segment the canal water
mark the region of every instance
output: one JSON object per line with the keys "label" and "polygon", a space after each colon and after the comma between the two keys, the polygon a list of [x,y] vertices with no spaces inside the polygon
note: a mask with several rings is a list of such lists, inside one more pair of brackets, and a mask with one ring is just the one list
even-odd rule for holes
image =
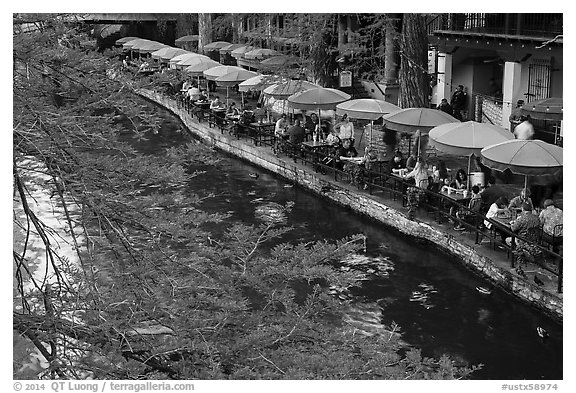
{"label": "canal water", "polygon": [[[213,230],[222,231],[233,222],[259,223],[267,219],[278,219],[293,227],[282,239],[287,242],[305,242],[321,239],[335,240],[359,233],[366,235],[366,252],[352,257],[341,268],[360,271],[368,276],[361,286],[352,288],[347,294],[347,301],[378,317],[378,321],[387,326],[395,322],[401,327],[402,340],[421,349],[423,356],[436,357],[447,354],[460,365],[472,365],[483,364],[483,368],[472,375],[472,379],[562,379],[562,326],[497,288],[489,295],[480,294],[475,287],[488,285],[477,276],[457,263],[456,259],[431,245],[403,235],[394,230],[325,200],[277,176],[222,153],[213,152],[221,158],[216,164],[199,165],[195,170],[205,171],[191,180],[188,188],[199,195],[213,193],[217,196],[207,199],[201,207],[208,212],[228,212],[230,217]],[[133,146],[141,151],[152,154],[161,154],[165,149],[191,140],[178,119],[158,109],[164,120],[159,133],[146,132],[146,139],[132,140]],[[290,202],[294,204],[290,212],[284,217],[277,207]],[[538,326],[545,328],[550,336],[545,341],[538,336],[536,330]],[[249,175],[258,174],[257,178]]]}

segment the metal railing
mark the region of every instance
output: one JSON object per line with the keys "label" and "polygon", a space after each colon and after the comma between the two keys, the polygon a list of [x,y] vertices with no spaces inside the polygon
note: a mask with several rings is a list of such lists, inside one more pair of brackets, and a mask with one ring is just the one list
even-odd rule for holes
{"label": "metal railing", "polygon": [[563,34],[563,14],[543,13],[534,14],[526,13],[511,13],[507,14],[501,13],[450,13],[448,14],[440,14],[431,18],[428,24],[428,34],[433,35],[435,31],[447,31],[473,33],[480,34],[509,35],[551,38]]}
{"label": "metal railing", "polygon": [[[344,182],[356,185],[358,189],[385,200],[402,201],[402,205],[406,206],[408,188],[416,187],[414,183],[394,175],[388,169],[388,162],[378,161],[369,164],[369,168],[359,167],[353,172],[342,166],[333,148],[311,150],[302,145],[293,145],[288,141],[275,137],[273,123],[261,127],[238,123],[218,116],[208,109],[203,109],[190,104],[178,94],[176,98],[179,107],[185,109],[200,122],[208,121],[209,127],[218,127],[223,135],[227,133],[237,139],[250,140],[254,145],[268,147],[276,154],[311,167],[315,172],[330,176],[336,182]],[[515,239],[529,244],[542,256],[531,262],[558,278],[557,292],[562,294],[563,280],[563,256],[550,250],[539,235],[537,240],[519,235],[496,220],[486,218],[483,212],[473,211],[463,204],[441,193],[417,186],[419,195],[418,212],[430,215],[439,224],[449,223],[463,226],[478,246],[487,238],[494,251],[498,245],[506,251],[511,269],[516,267],[517,252]],[[496,232],[496,228],[512,240],[510,245],[498,239],[500,235]],[[485,220],[492,224],[491,229],[484,227]],[[456,211],[462,212],[462,217],[457,217]]]}

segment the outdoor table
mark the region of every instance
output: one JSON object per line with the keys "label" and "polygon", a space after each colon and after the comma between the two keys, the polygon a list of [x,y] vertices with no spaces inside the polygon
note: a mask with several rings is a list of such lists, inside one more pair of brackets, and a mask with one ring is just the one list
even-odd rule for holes
{"label": "outdoor table", "polygon": [[[263,137],[269,138],[270,136],[270,140],[274,145],[275,139],[274,131],[275,127],[275,123],[271,122],[254,122],[249,124],[249,127],[256,130],[257,138],[258,142],[262,143]],[[265,140],[268,141],[268,139]]]}
{"label": "outdoor table", "polygon": [[320,163],[319,155],[319,151],[323,149],[327,149],[333,145],[326,141],[306,141],[301,143],[305,151],[309,151],[312,152],[313,162],[313,167],[316,173],[320,170],[319,161]]}
{"label": "outdoor table", "polygon": [[213,113],[214,117],[214,122],[219,126],[223,126],[224,122],[226,109],[224,108],[214,108],[210,110]]}
{"label": "outdoor table", "polygon": [[455,202],[466,205],[469,202],[471,198],[470,194],[465,196],[463,190],[462,191],[453,189],[451,189],[455,191],[448,190],[444,187],[443,186],[439,193]]}

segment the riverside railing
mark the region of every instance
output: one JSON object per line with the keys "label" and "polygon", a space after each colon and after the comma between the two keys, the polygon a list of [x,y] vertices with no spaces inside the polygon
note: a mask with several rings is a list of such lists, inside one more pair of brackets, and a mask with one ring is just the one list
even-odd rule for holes
{"label": "riverside railing", "polygon": [[[253,144],[271,148],[276,154],[311,167],[315,171],[331,177],[337,182],[343,181],[355,184],[358,188],[362,188],[371,195],[386,200],[401,201],[404,207],[407,203],[407,189],[416,185],[388,172],[388,162],[376,162],[371,164],[369,169],[364,167],[358,168],[356,177],[348,171],[337,168],[337,158],[333,151],[309,150],[299,145],[293,145],[284,140],[280,140],[275,136],[273,124],[268,127],[263,127],[243,124],[220,117],[210,110],[188,104],[182,98],[177,98],[178,106],[185,109],[201,123],[208,122],[209,127],[219,128],[222,134],[227,133],[234,138],[248,140]],[[463,226],[475,240],[475,244],[480,244],[487,238],[494,250],[498,246],[506,252],[511,268],[515,268],[517,260],[516,239],[529,244],[542,255],[529,262],[557,277],[557,292],[562,294],[563,282],[563,256],[550,250],[541,241],[539,236],[536,240],[518,235],[496,220],[488,219],[481,213],[471,210],[465,205],[441,193],[418,187],[419,202],[417,211],[427,214],[440,224],[447,222]],[[497,228],[512,240],[510,245],[502,241],[494,229]],[[459,210],[464,212],[464,218],[458,217],[454,212]],[[484,220],[492,224],[491,230],[484,226]]]}

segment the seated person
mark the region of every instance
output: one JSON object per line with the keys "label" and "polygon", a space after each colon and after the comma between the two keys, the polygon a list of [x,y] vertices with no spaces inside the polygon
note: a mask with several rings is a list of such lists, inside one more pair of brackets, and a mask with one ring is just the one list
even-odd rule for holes
{"label": "seated person", "polygon": [[449,185],[452,187],[458,190],[462,190],[467,188],[467,177],[466,173],[463,169],[459,169],[457,172],[453,182]]}
{"label": "seated person", "polygon": [[[554,202],[550,199],[546,199],[543,204],[544,208],[539,215],[539,220],[543,227],[543,239],[552,245],[554,252],[558,253],[558,248],[563,236],[563,227],[559,227],[558,225],[563,224],[563,211],[555,206]],[[552,239],[556,239],[557,237],[559,241],[555,245]]]}
{"label": "seated person", "polygon": [[220,100],[218,96],[215,96],[215,97],[211,103],[210,105],[210,109],[213,110],[225,109],[225,104],[222,102]]}
{"label": "seated person", "polygon": [[434,180],[433,176],[428,176],[428,185],[427,190],[432,192],[436,192],[436,193],[440,192],[440,183],[434,181]]}
{"label": "seated person", "polygon": [[415,167],[417,160],[417,159],[415,154],[411,154],[406,161],[406,162],[405,166],[408,171],[412,171]]}
{"label": "seated person", "polygon": [[266,117],[266,110],[262,107],[262,103],[258,102],[260,103],[257,103],[256,108],[254,111],[254,118],[256,122],[261,123],[263,122]]}
{"label": "seated person", "polygon": [[236,104],[235,102],[231,102],[226,112],[226,117],[235,117],[240,115],[240,111],[239,110],[236,106]]}
{"label": "seated person", "polygon": [[532,201],[530,198],[530,190],[528,189],[522,189],[519,195],[513,198],[512,199],[509,204],[508,207],[511,211],[512,209],[521,210],[524,203],[528,203],[530,207],[530,210],[534,210]]}
{"label": "seated person", "polygon": [[286,131],[287,131],[288,125],[287,118],[286,114],[282,114],[280,118],[277,121],[275,127],[275,135],[278,137],[282,137],[284,136]]}
{"label": "seated person", "polygon": [[201,88],[200,94],[198,98],[198,102],[202,103],[207,102],[208,102],[208,98],[206,94],[206,90],[202,89]]}
{"label": "seated person", "polygon": [[413,177],[416,186],[427,190],[428,184],[428,173],[425,162],[419,158],[416,163],[414,169],[404,176],[405,179],[412,179]]}
{"label": "seated person", "polygon": [[200,91],[196,85],[191,85],[186,93],[186,98],[191,102],[197,101],[199,99],[200,95]]}
{"label": "seated person", "polygon": [[[516,247],[514,251],[518,258],[518,262],[520,263],[528,261],[533,262],[535,257],[541,255],[541,250],[532,242],[536,242],[538,240],[540,223],[539,217],[532,213],[532,206],[526,202],[522,206],[522,213],[512,222],[510,227],[512,231],[529,241],[526,241],[515,238]],[[506,242],[510,247],[512,243],[512,237],[506,238]]]}
{"label": "seated person", "polygon": [[319,119],[317,114],[316,113],[312,113],[308,118],[307,116],[304,126],[308,135],[312,135],[315,132],[319,132],[320,130]]}
{"label": "seated person", "polygon": [[488,179],[488,185],[482,190],[480,194],[482,199],[482,205],[483,203],[482,209],[487,210],[498,198],[502,196],[506,196],[505,192],[500,186],[496,185],[496,181],[495,177],[491,176]]}
{"label": "seated person", "polygon": [[407,171],[406,166],[404,160],[403,162],[402,154],[400,151],[396,151],[393,157],[390,161],[390,172],[396,175],[402,176],[401,175],[401,173]]}
{"label": "seated person", "polygon": [[[480,188],[475,184],[471,189],[472,195],[471,199],[468,204],[468,210],[464,209],[461,209],[456,212],[457,217],[462,220],[473,219],[478,216],[473,213],[479,213],[481,208],[482,202],[480,195]],[[456,230],[463,230],[466,228],[459,222],[454,228]]]}
{"label": "seated person", "polygon": [[288,129],[286,133],[288,137],[289,142],[293,145],[298,145],[304,141],[305,136],[305,132],[304,128],[300,125],[301,120],[300,119],[296,119],[293,126]]}
{"label": "seated person", "polygon": [[[507,206],[509,202],[505,196],[501,196],[491,204],[486,216],[488,219],[497,217],[498,214],[502,212],[508,212]],[[504,243],[506,238],[506,234],[497,227],[494,227],[495,231],[501,236],[502,243]],[[485,228],[492,229],[493,224],[485,219],[484,224]]]}
{"label": "seated person", "polygon": [[326,142],[333,146],[336,146],[341,144],[341,141],[339,137],[337,136],[335,131],[333,130],[332,129],[326,137]]}
{"label": "seated person", "polygon": [[336,163],[336,168],[343,171],[345,166],[343,162],[352,157],[358,157],[358,151],[353,147],[350,139],[344,139],[339,149],[337,150],[335,159]]}
{"label": "seated person", "polygon": [[449,178],[448,170],[447,168],[444,160],[440,160],[439,159],[437,167],[433,167],[433,176],[434,182],[441,184],[439,185],[444,185],[445,181],[445,179]]}

